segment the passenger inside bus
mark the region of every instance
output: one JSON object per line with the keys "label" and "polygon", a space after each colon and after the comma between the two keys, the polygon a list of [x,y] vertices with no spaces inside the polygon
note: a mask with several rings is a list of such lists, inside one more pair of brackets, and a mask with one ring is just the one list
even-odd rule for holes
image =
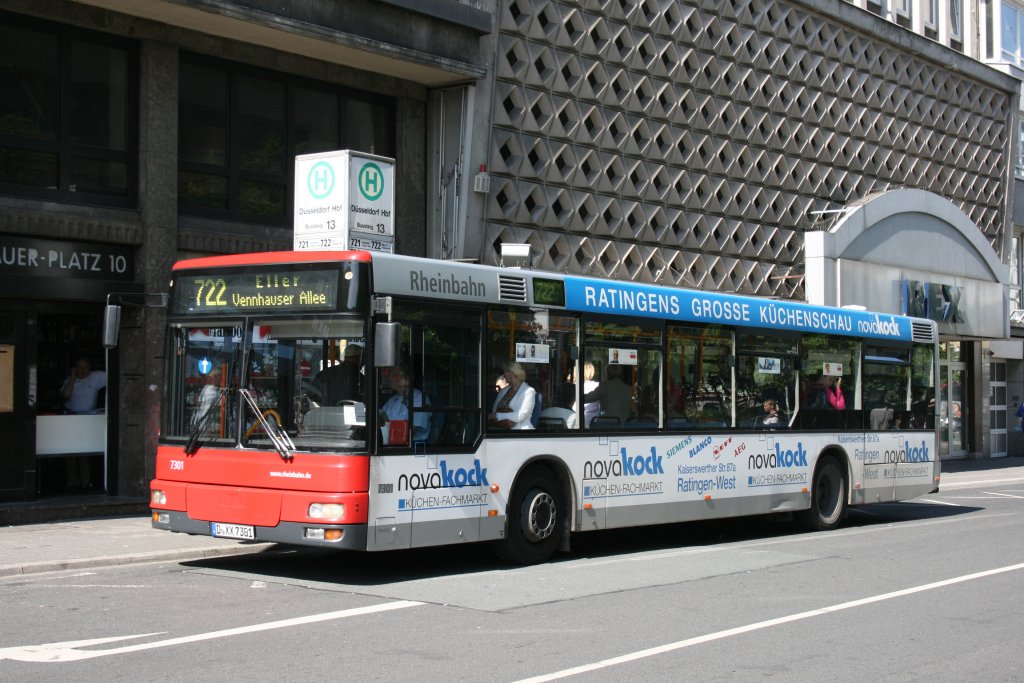
{"label": "passenger inside bus", "polygon": [[[420,390],[412,387],[409,370],[403,365],[391,369],[388,375],[389,387],[393,393],[383,404],[381,409],[384,432],[387,436],[384,443],[393,444],[408,444],[408,438],[401,436],[401,430],[409,428],[409,409],[410,399],[414,409],[431,405]],[[412,433],[413,441],[425,441],[429,435],[431,413],[413,410]]]}
{"label": "passenger inside bus", "polygon": [[773,399],[766,399],[763,403],[763,409],[764,413],[760,418],[759,426],[764,429],[778,429],[785,428],[786,424],[780,411],[778,402]]}
{"label": "passenger inside bus", "polygon": [[820,409],[845,410],[846,406],[845,394],[842,389],[842,377],[836,377],[829,375],[816,375],[811,377],[808,386],[808,408],[822,410]]}
{"label": "passenger inside bus", "polygon": [[[596,372],[594,364],[588,361],[583,364],[583,375],[584,379],[583,388],[583,392],[584,396],[591,394],[597,390],[600,384],[594,380]],[[583,415],[585,427],[589,428],[590,424],[594,417],[600,414],[601,409],[601,405],[599,401],[585,401]],[[575,383],[577,369],[573,368],[573,379]],[[577,409],[575,402],[572,407],[574,413]]]}
{"label": "passenger inside bus", "polygon": [[504,371],[503,376],[509,385],[498,393],[493,411],[488,416],[489,425],[500,429],[517,430],[530,430],[534,429],[533,419],[536,402],[536,391],[525,381],[526,373],[523,365],[517,362],[509,362],[504,365]]}
{"label": "passenger inside bus", "polygon": [[320,405],[333,406],[339,405],[344,401],[354,401],[365,402],[363,365],[362,358],[364,348],[362,344],[351,340],[345,347],[343,361],[330,366],[321,371],[313,381],[320,394]]}
{"label": "passenger inside bus", "polygon": [[[585,405],[592,402],[600,402],[600,418],[596,421],[600,426],[608,427],[625,425],[632,413],[632,387],[622,380],[622,368],[618,365],[610,364],[606,370],[606,379],[593,390],[584,394],[583,399]],[[595,418],[591,418],[591,424],[595,424]],[[617,420],[616,424],[611,423]]]}

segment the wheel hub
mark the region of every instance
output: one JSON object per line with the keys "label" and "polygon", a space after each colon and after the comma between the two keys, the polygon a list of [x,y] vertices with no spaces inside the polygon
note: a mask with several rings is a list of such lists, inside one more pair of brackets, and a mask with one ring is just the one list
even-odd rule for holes
{"label": "wheel hub", "polygon": [[556,508],[554,499],[548,492],[538,491],[530,497],[525,510],[525,522],[523,526],[527,536],[532,542],[538,542],[550,536],[554,533],[556,522]]}

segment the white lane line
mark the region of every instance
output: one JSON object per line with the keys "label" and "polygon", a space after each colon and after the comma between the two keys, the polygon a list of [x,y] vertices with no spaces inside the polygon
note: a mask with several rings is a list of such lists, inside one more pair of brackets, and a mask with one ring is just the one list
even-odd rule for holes
{"label": "white lane line", "polygon": [[954,503],[944,501],[940,501],[932,499],[923,498],[918,500],[921,502],[928,503],[932,504],[958,507],[963,507],[961,505]]}
{"label": "white lane line", "polygon": [[983,487],[998,484],[1014,484],[1024,482],[1024,478],[1008,478],[1004,479],[997,479],[973,480],[957,483],[940,483],[940,492],[945,492],[953,490],[958,490]]}
{"label": "white lane line", "polygon": [[984,492],[987,494],[992,496],[996,496],[1009,498],[1020,499],[1024,499],[1024,496],[1000,492]]}
{"label": "white lane line", "polygon": [[781,617],[721,631],[634,652],[608,659],[518,681],[517,683],[541,683],[595,671],[730,637],[780,625],[918,593],[1008,572],[1024,569],[1024,563],[989,570],[970,574],[883,594]]}
{"label": "white lane line", "polygon": [[417,606],[425,603],[410,601],[397,601],[363,607],[234,628],[103,650],[78,650],[83,646],[149,636],[158,634],[141,634],[84,641],[73,641],[6,648],[0,648],[0,661],[8,659],[26,662],[59,662],[76,661],[111,655],[125,654],[159,648],[239,635],[377,613]]}

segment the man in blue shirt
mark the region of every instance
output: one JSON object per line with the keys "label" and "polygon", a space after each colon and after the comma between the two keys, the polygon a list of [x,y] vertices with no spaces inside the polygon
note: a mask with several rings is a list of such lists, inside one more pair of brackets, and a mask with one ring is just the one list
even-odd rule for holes
{"label": "man in blue shirt", "polygon": [[[389,376],[389,385],[394,393],[383,405],[381,409],[388,421],[399,420],[409,420],[409,394],[410,388],[412,393],[411,399],[414,409],[430,405],[429,400],[425,400],[421,391],[412,387],[408,371],[405,367],[400,366],[390,369]],[[413,441],[426,441],[429,432],[430,422],[430,412],[413,412],[412,433]]]}

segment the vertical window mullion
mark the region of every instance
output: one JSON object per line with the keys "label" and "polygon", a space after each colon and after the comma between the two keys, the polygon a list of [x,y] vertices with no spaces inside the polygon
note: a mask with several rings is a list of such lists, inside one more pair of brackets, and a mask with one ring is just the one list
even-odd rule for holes
{"label": "vertical window mullion", "polygon": [[240,134],[236,124],[238,95],[238,80],[234,71],[228,69],[228,95],[227,110],[228,144],[226,166],[228,181],[228,192],[227,203],[229,212],[237,212],[239,208],[239,173],[237,160]]}
{"label": "vertical window mullion", "polygon": [[71,165],[70,123],[71,113],[71,40],[61,31],[58,35],[58,122],[57,126],[58,182],[57,192],[70,191]]}

